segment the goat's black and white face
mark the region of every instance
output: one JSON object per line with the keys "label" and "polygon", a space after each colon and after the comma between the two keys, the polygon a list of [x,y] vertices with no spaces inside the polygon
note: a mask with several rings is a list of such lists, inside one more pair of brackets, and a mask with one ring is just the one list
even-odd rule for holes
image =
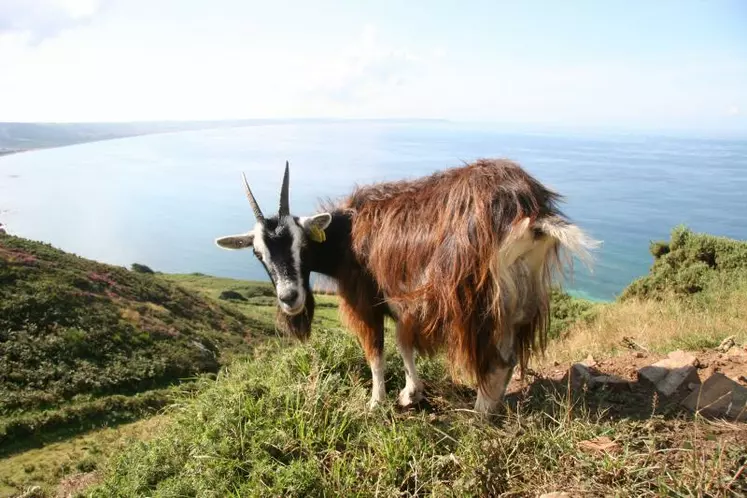
{"label": "goat's black and white face", "polygon": [[304,310],[309,290],[309,277],[310,271],[303,261],[304,252],[311,234],[326,229],[332,219],[328,212],[301,218],[292,216],[289,211],[288,198],[288,183],[289,171],[287,162],[281,192],[280,208],[277,216],[265,218],[258,205],[244,177],[245,189],[257,221],[253,229],[245,234],[227,236],[216,239],[216,244],[220,247],[230,250],[252,248],[256,257],[263,265],[275,289],[280,309],[287,315],[296,316]]}

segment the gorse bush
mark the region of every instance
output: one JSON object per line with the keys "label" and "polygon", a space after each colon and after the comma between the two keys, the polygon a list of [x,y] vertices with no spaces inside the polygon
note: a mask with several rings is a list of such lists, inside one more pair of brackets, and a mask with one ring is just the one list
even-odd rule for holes
{"label": "gorse bush", "polygon": [[649,274],[636,280],[627,287],[620,297],[624,300],[634,297],[660,299],[671,295],[686,296],[700,293],[710,288],[728,286],[744,280],[747,276],[747,242],[704,234],[694,233],[686,227],[681,226],[672,230],[670,242],[657,241],[651,244],[650,250],[655,259]]}
{"label": "gorse bush", "polygon": [[155,273],[151,268],[146,265],[137,263],[133,263],[131,266],[131,270],[138,273],[142,273],[153,274]]}

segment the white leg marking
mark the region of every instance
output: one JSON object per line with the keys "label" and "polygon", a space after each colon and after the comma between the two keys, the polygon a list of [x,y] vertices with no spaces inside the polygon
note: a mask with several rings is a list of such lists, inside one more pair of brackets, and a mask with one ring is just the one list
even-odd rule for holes
{"label": "white leg marking", "polygon": [[423,399],[423,385],[418,376],[416,369],[414,358],[414,352],[412,348],[398,347],[403,360],[406,377],[406,383],[404,388],[400,391],[398,399],[399,404],[404,407],[415,404]]}
{"label": "white leg marking", "polygon": [[502,401],[505,391],[507,385],[510,380],[514,367],[512,366],[506,366],[504,367],[497,367],[490,375],[486,384],[486,389],[479,388],[476,402],[474,408],[475,411],[482,414],[487,414],[493,412],[499,403]]}
{"label": "white leg marking", "polygon": [[385,363],[383,354],[376,357],[370,362],[370,366],[372,374],[373,384],[371,398],[369,405],[371,409],[375,408],[379,403],[384,401],[386,396],[385,383],[384,374],[385,376]]}

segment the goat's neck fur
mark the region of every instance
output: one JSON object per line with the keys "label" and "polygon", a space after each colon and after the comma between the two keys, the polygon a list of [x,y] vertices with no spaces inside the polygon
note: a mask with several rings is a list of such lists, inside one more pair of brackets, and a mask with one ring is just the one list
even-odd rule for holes
{"label": "goat's neck fur", "polygon": [[331,212],[332,219],[326,230],[326,240],[322,242],[310,241],[304,249],[302,260],[306,263],[306,272],[313,272],[337,279],[341,276],[340,274],[354,259],[352,248],[351,236],[352,222],[350,214],[342,210],[338,209]]}

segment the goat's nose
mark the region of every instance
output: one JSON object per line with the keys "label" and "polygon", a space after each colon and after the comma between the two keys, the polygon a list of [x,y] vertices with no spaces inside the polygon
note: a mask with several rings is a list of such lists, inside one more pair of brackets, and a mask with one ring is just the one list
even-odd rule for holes
{"label": "goat's nose", "polygon": [[292,305],[296,303],[299,295],[298,291],[294,289],[284,291],[282,294],[279,295],[279,300],[288,305]]}

